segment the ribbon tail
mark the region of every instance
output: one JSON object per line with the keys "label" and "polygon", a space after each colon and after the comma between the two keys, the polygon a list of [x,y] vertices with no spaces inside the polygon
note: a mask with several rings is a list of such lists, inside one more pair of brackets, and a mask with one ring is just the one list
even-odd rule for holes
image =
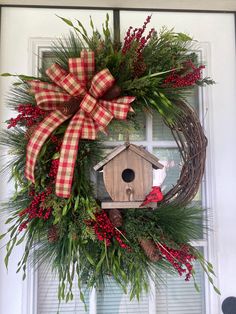
{"label": "ribbon tail", "polygon": [[58,197],[69,198],[71,194],[72,182],[73,180],[75,164],[78,152],[79,140],[81,137],[82,130],[85,118],[85,114],[83,110],[79,110],[74,116],[71,120],[67,129],[64,136],[60,154],[59,165],[56,180],[56,194]]}
{"label": "ribbon tail", "polygon": [[54,111],[47,116],[38,126],[32,136],[27,146],[26,153],[26,161],[25,174],[26,178],[34,183],[35,183],[34,171],[37,159],[38,156],[43,145],[47,139],[56,128],[66,120],[70,117],[64,115],[59,111]]}
{"label": "ribbon tail", "polygon": [[81,139],[86,139],[95,140],[96,138],[97,131],[96,122],[93,121],[91,117],[85,116],[85,121],[84,119],[83,127],[81,133]]}
{"label": "ribbon tail", "polygon": [[116,119],[123,120],[125,120],[127,117],[129,111],[133,111],[130,104],[135,100],[135,97],[127,96],[119,98],[118,98],[111,101],[101,100],[99,100],[99,105],[103,107],[108,109]]}

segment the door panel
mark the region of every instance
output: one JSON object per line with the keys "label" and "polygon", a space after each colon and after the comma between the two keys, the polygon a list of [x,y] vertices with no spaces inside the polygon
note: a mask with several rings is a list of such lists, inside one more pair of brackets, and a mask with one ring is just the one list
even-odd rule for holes
{"label": "door panel", "polygon": [[[235,159],[236,147],[235,143],[236,125],[236,99],[235,86],[236,82],[235,73],[235,41],[234,14],[189,13],[171,12],[157,12],[152,14],[150,26],[158,30],[164,25],[170,28],[174,27],[177,32],[185,32],[197,40],[195,49],[201,50],[203,60],[207,63],[206,76],[210,76],[217,82],[214,86],[203,89],[203,93],[199,99],[203,106],[203,121],[207,136],[209,140],[206,176],[207,182],[206,189],[206,206],[209,210],[210,224],[215,231],[209,235],[208,244],[209,249],[208,252],[209,258],[214,262],[216,271],[218,270],[218,284],[222,294],[220,301],[222,302],[225,297],[232,295],[236,295],[236,276],[232,276],[233,271],[236,259],[236,250],[231,249],[235,247],[236,231],[234,224],[236,217],[236,200],[234,196],[233,188],[236,187],[236,168]],[[121,11],[121,29],[122,37],[130,25],[137,27],[145,20],[149,12],[139,12]],[[207,294],[207,311],[210,313],[220,313],[220,306],[218,298],[211,289]]]}
{"label": "door panel", "polygon": [[[2,8],[1,25],[1,57],[0,61],[1,67],[0,72],[21,73],[31,75],[37,73],[37,62],[34,61],[38,59],[34,54],[38,54],[43,46],[47,49],[50,42],[64,35],[68,35],[69,27],[56,16],[57,15],[72,19],[79,19],[85,26],[87,30],[90,29],[89,24],[89,19],[91,14],[95,25],[100,30],[108,12],[110,16],[110,25],[113,25],[112,17],[113,17],[112,11],[94,10],[77,10],[22,8]],[[36,302],[32,303],[33,298],[37,293],[37,286],[32,283],[27,287],[26,282],[22,283],[21,275],[16,275],[17,264],[22,254],[22,248],[19,247],[11,257],[9,265],[9,273],[7,274],[3,261],[5,253],[4,249],[0,251],[0,313],[9,314],[29,314],[36,313]],[[1,102],[0,113],[2,123],[10,117],[12,117],[12,112],[3,105],[5,97],[9,91],[10,85],[13,79],[9,78],[3,78],[0,83],[1,90],[0,95]],[[11,194],[12,187],[6,183],[7,179],[3,179],[1,189],[1,199],[6,199],[7,194]],[[6,228],[4,225],[4,219],[0,219],[0,235]],[[31,282],[35,277],[32,273]]]}

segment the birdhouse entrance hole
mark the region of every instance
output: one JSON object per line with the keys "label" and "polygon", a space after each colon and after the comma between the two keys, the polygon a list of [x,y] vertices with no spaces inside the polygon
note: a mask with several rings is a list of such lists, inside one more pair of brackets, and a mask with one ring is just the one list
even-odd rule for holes
{"label": "birdhouse entrance hole", "polygon": [[131,169],[128,168],[128,169],[123,170],[122,175],[122,177],[123,181],[128,183],[131,182],[135,179],[135,172]]}

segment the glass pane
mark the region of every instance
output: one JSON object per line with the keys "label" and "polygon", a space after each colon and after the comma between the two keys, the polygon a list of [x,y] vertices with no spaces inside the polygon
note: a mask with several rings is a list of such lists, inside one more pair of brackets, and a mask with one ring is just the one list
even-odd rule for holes
{"label": "glass pane", "polygon": [[[154,114],[153,112],[153,140],[160,141],[172,141],[174,140],[171,132],[169,128],[166,126],[161,117],[156,111]],[[186,97],[186,102],[196,110],[197,114],[199,114],[199,101],[198,88],[196,87],[190,92],[192,93],[187,96]]]}
{"label": "glass pane", "polygon": [[161,185],[162,187],[162,191],[166,192],[170,190],[176,183],[180,175],[181,167],[181,161],[180,154],[177,148],[154,148],[153,151],[154,155],[156,155],[159,159],[161,164],[163,164],[164,168],[162,169],[154,170],[154,185]]}
{"label": "glass pane", "polygon": [[48,69],[55,61],[56,58],[54,56],[52,52],[48,51],[44,51],[42,53],[42,57],[43,63],[42,65],[44,70]]}
{"label": "glass pane", "polygon": [[96,190],[97,194],[96,192],[97,198],[101,201],[107,201],[112,199],[110,197],[106,190],[104,183],[103,174],[102,170],[101,172],[97,172],[96,178],[97,178]]}
{"label": "glass pane", "polygon": [[[153,170],[153,185],[157,186],[161,186],[162,191],[165,195],[177,182],[179,178],[181,170],[182,165],[181,164],[181,159],[180,154],[177,148],[153,148],[153,152],[159,159],[160,163],[164,165],[164,169]],[[191,203],[192,206],[202,206],[202,197],[201,186],[198,192],[194,198]],[[199,239],[203,239],[204,233],[204,229],[199,235]],[[203,217],[199,224],[203,225]]]}
{"label": "glass pane", "polygon": [[[56,314],[58,310],[60,314],[65,314],[69,313],[74,314],[86,314],[85,307],[83,303],[80,299],[80,295],[79,291],[77,287],[77,282],[76,277],[74,281],[74,286],[73,293],[74,297],[73,301],[67,303],[62,300],[59,306],[59,301],[57,296],[58,290],[58,278],[53,274],[49,271],[49,265],[44,264],[39,267],[38,272],[38,309],[37,314]],[[85,295],[85,303],[88,309],[89,305],[89,293],[85,291],[84,297]]]}
{"label": "glass pane", "polygon": [[188,104],[190,105],[195,109],[198,114],[199,112],[199,91],[198,87],[194,87],[194,88],[191,93],[191,94],[186,97],[186,102],[190,103]]}
{"label": "glass pane", "polygon": [[201,206],[202,204],[202,186],[200,185],[199,189],[192,202],[193,204]]}
{"label": "glass pane", "polygon": [[170,130],[164,123],[160,115],[156,112],[154,113],[153,114],[153,140],[166,141],[172,141],[174,140],[172,134]]}
{"label": "glass pane", "polygon": [[124,294],[121,288],[116,284],[114,280],[108,279],[104,288],[97,291],[97,314],[149,314],[148,297],[143,295],[138,302],[137,300],[129,301],[129,295]]}
{"label": "glass pane", "polygon": [[195,270],[196,272],[195,277],[196,283],[200,289],[200,292],[196,291],[193,278],[191,278],[189,282],[186,282],[183,277],[167,275],[166,278],[165,284],[162,284],[161,287],[157,287],[156,295],[157,293],[156,302],[157,314],[204,314],[205,312],[204,282],[204,274],[201,267],[200,267],[199,263],[195,263]]}
{"label": "glass pane", "polygon": [[[96,197],[101,201],[107,201],[112,199],[110,197],[106,190],[104,183],[103,175],[103,171],[97,172],[99,171],[96,171],[94,172],[95,176],[95,181],[94,179],[95,185],[95,189]],[[114,147],[109,147],[105,149],[103,149],[104,153],[104,155],[103,153],[104,158],[111,152]]]}
{"label": "glass pane", "polygon": [[128,141],[126,140],[135,141],[144,141],[146,138],[146,119],[145,115],[141,113],[137,113],[135,116],[135,121],[131,120],[128,124],[127,121],[123,121],[113,120],[109,125],[107,129],[108,136],[100,134],[100,138],[105,141]]}

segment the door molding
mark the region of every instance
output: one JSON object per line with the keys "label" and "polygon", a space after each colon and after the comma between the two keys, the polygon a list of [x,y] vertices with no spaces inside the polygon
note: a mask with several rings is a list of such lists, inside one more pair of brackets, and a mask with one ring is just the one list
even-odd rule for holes
{"label": "door molding", "polygon": [[153,0],[147,0],[143,3],[136,4],[138,3],[134,0],[119,0],[119,3],[115,0],[104,0],[97,2],[97,0],[87,0],[85,6],[83,0],[69,0],[65,1],[61,0],[40,0],[36,1],[28,0],[2,0],[2,6],[8,6],[31,7],[37,7],[60,8],[67,9],[65,8],[96,9],[110,9],[115,8],[124,10],[146,10],[150,11],[154,10],[173,11],[181,11],[204,12],[225,12],[223,13],[231,12],[231,13],[236,11],[236,4],[234,0],[215,0],[207,1],[201,0],[197,1],[193,0],[182,0],[181,2],[178,0],[171,0],[167,1],[161,0],[157,1]]}

